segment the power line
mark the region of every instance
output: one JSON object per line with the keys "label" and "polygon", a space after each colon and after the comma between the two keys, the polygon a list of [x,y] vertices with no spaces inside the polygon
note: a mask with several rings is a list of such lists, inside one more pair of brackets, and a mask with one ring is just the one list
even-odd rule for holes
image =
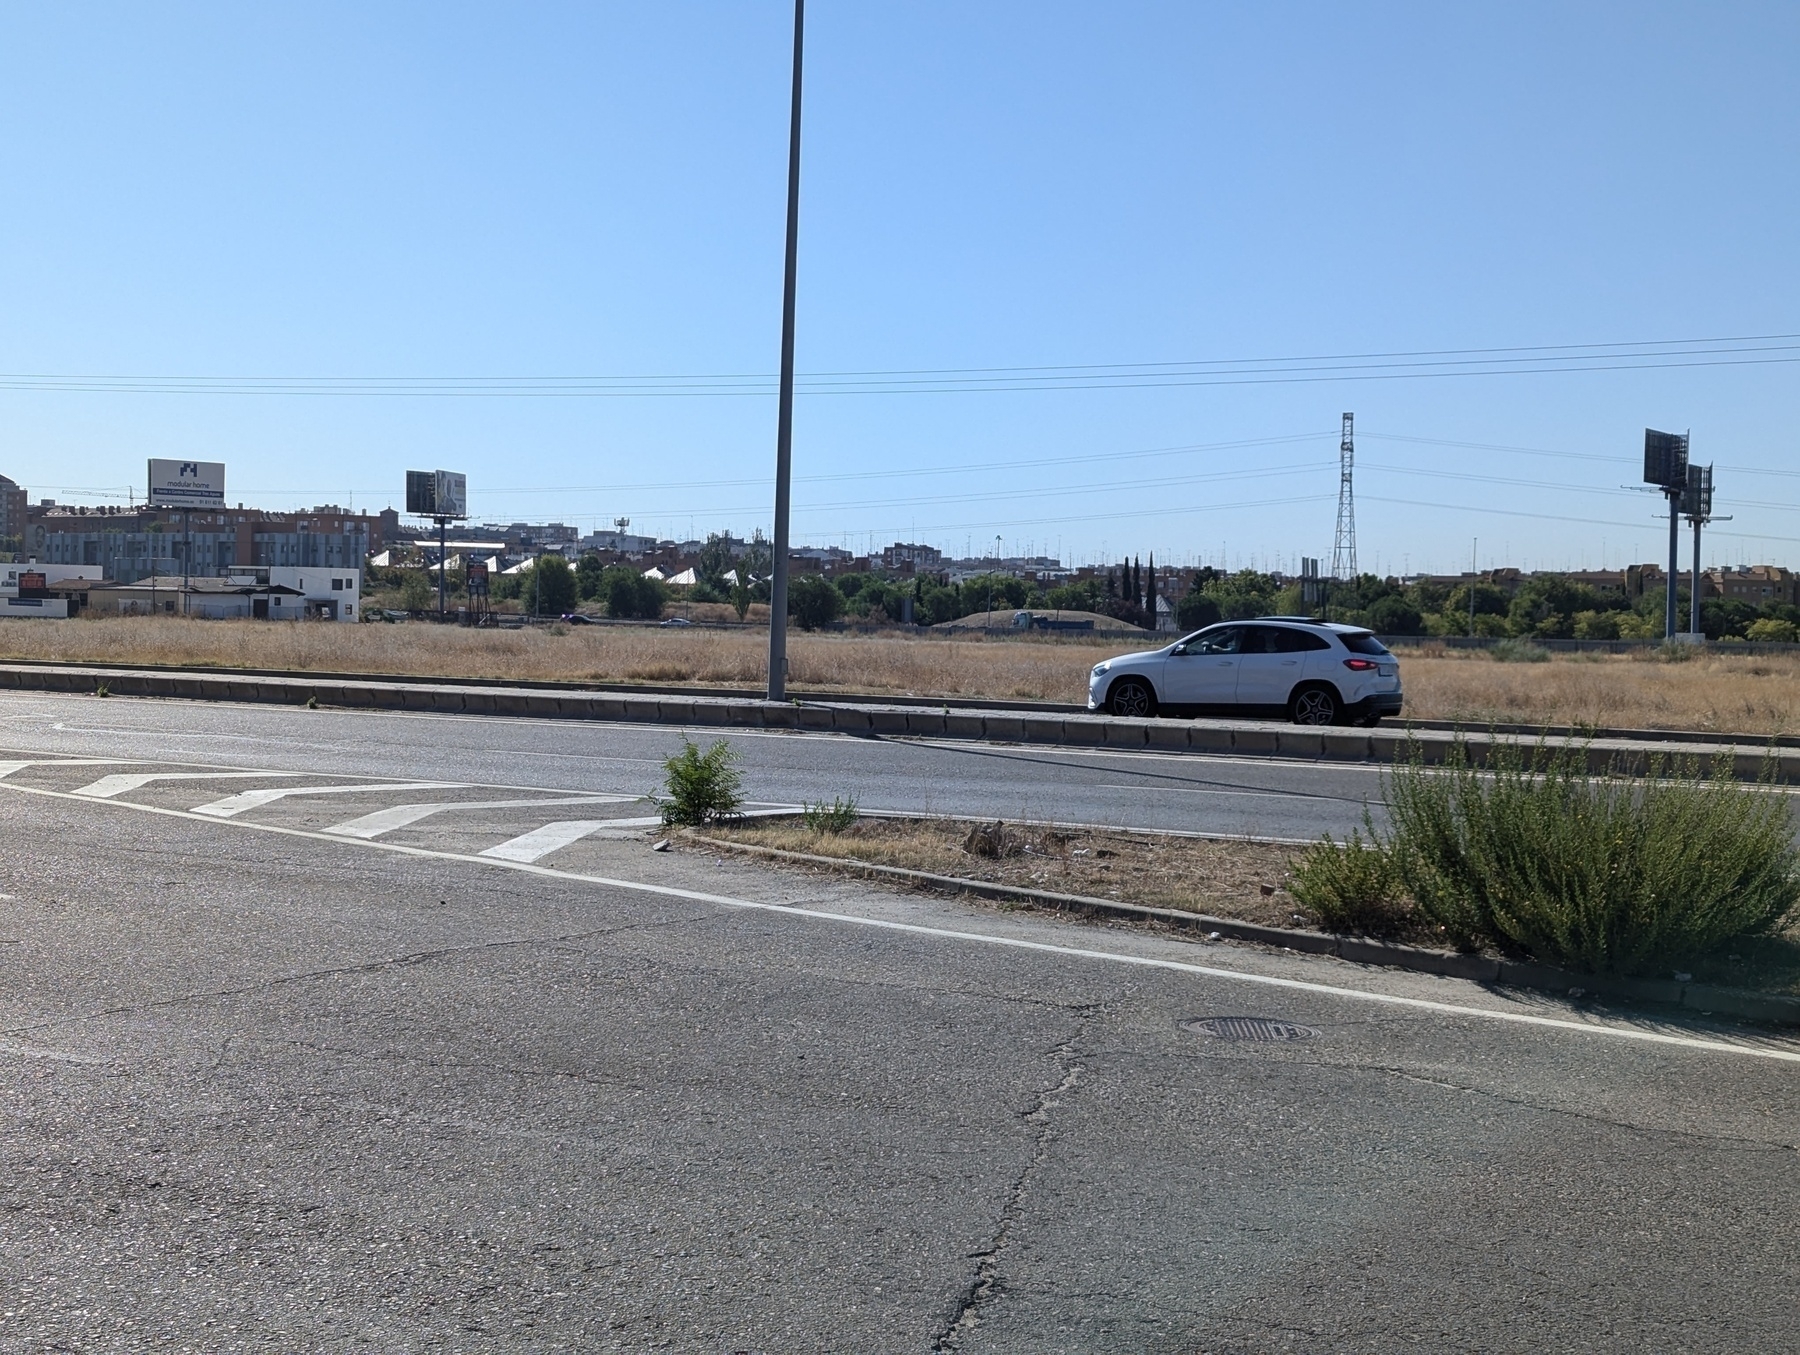
{"label": "power line", "polygon": [[[1350,354],[1020,367],[981,367],[823,372],[799,376],[799,388],[813,395],[1073,390],[1206,385],[1268,384],[1680,368],[1800,362],[1800,333],[1709,338]],[[387,396],[453,398],[619,398],[765,395],[774,391],[768,374],[735,373],[652,376],[206,376],[172,377],[94,374],[0,373],[0,389],[127,394],[296,396]]]}

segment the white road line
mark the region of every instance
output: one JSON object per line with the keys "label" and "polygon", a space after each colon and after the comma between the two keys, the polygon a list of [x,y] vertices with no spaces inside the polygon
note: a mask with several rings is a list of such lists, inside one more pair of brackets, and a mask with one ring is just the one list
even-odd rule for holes
{"label": "white road line", "polygon": [[421,782],[401,783],[365,782],[360,784],[279,788],[248,791],[195,807],[192,813],[216,819],[226,819],[285,798],[302,795],[325,795],[376,792],[409,792],[413,791],[464,788],[464,783]]}
{"label": "white road line", "polygon": [[49,759],[14,760],[0,761],[0,780],[18,771],[35,766],[77,766],[132,765],[135,759],[86,758],[55,758]]}
{"label": "white road line", "polygon": [[335,836],[368,840],[446,811],[527,808],[539,806],[618,803],[636,801],[638,796],[601,794],[556,798],[520,799],[463,802],[455,801],[409,804],[382,809],[321,830]]}
{"label": "white road line", "polygon": [[90,798],[110,798],[155,782],[170,781],[288,777],[308,774],[289,772],[219,771],[212,772],[112,774],[77,789],[73,793]]}
{"label": "white road line", "polygon": [[619,821],[597,820],[574,820],[553,822],[480,852],[481,857],[528,864],[605,828],[617,826]]}
{"label": "white road line", "polygon": [[1266,791],[1203,787],[1197,788],[1183,787],[1132,785],[1100,783],[1093,788],[1100,789],[1113,789],[1140,792],[1150,790],[1157,794],[1175,793],[1284,799],[1289,800],[1297,798],[1313,800],[1326,799],[1344,803],[1355,803],[1344,797],[1322,797],[1305,791]]}
{"label": "white road line", "polygon": [[[1389,1006],[1637,1042],[1800,1064],[1800,1046],[1744,1043],[1466,1005],[1376,992],[1148,956],[1064,945],[747,900],[677,887],[571,872],[499,857],[433,850],[395,843],[336,838],[319,831],[245,821],[232,824],[235,828],[302,839],[346,844],[418,858],[467,863],[514,870],[545,878],[800,918],[1145,968],[1160,969],[1228,981]],[[121,800],[98,801],[51,789],[0,782],[0,790],[209,823],[219,822],[193,812]]]}

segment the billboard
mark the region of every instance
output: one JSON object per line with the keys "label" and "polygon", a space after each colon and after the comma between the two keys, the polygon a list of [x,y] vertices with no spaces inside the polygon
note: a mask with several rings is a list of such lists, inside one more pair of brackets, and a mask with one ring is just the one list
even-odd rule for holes
{"label": "billboard", "polygon": [[225,465],[221,463],[157,459],[148,461],[148,504],[153,507],[222,508],[225,502]]}
{"label": "billboard", "polygon": [[406,509],[408,513],[437,518],[463,518],[467,516],[466,474],[444,471],[410,471],[406,471]]}
{"label": "billboard", "polygon": [[1676,434],[1645,429],[1643,482],[1671,491],[1681,492],[1687,485],[1688,437],[1684,434]]}
{"label": "billboard", "polygon": [[1702,466],[1690,463],[1687,468],[1686,482],[1680,503],[1680,513],[1689,518],[1711,519],[1712,514],[1713,492],[1713,469],[1711,465]]}

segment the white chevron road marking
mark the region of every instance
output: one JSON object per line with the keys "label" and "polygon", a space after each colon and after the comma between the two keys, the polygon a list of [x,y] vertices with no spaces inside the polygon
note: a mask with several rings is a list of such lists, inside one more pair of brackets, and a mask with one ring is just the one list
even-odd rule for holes
{"label": "white chevron road marking", "polygon": [[358,784],[277,788],[252,790],[197,806],[191,812],[213,818],[226,819],[280,800],[294,796],[329,795],[359,793],[402,792],[464,788],[465,783],[419,782],[404,783],[363,782]]}
{"label": "white chevron road marking", "polygon": [[110,774],[75,790],[74,794],[95,798],[110,798],[152,783],[164,781],[273,778],[300,775],[305,773],[229,771],[211,772]]}
{"label": "white chevron road marking", "polygon": [[622,795],[583,795],[571,797],[458,802],[454,801],[407,804],[382,809],[321,830],[332,835],[368,840],[446,811],[527,808],[539,806],[586,805],[631,802],[641,797]]}
{"label": "white chevron road marking", "polygon": [[522,863],[531,863],[550,853],[603,829],[622,826],[619,820],[575,820],[554,822],[480,852],[481,856]]}

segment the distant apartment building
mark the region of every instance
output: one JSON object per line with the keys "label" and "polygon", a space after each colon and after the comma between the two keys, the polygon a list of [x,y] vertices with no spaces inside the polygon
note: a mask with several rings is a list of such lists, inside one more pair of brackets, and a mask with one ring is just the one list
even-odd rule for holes
{"label": "distant apartment building", "polygon": [[28,501],[27,491],[8,478],[0,475],[0,539],[22,544],[26,528]]}
{"label": "distant apartment building", "polygon": [[937,571],[943,568],[943,555],[940,549],[921,544],[896,542],[891,546],[883,548],[881,555],[883,568],[892,571],[915,573]]}
{"label": "distant apartment building", "polygon": [[155,575],[216,577],[254,567],[360,569],[370,553],[381,550],[391,525],[398,525],[393,509],[378,515],[353,513],[333,505],[292,513],[242,508],[185,512],[178,509],[69,506],[46,500],[28,509],[22,552],[45,564],[96,566],[113,582],[129,583]]}
{"label": "distant apartment building", "polygon": [[1800,575],[1776,565],[1755,565],[1713,570],[1704,576],[1723,599],[1738,601],[1757,606],[1768,604],[1800,605]]}

